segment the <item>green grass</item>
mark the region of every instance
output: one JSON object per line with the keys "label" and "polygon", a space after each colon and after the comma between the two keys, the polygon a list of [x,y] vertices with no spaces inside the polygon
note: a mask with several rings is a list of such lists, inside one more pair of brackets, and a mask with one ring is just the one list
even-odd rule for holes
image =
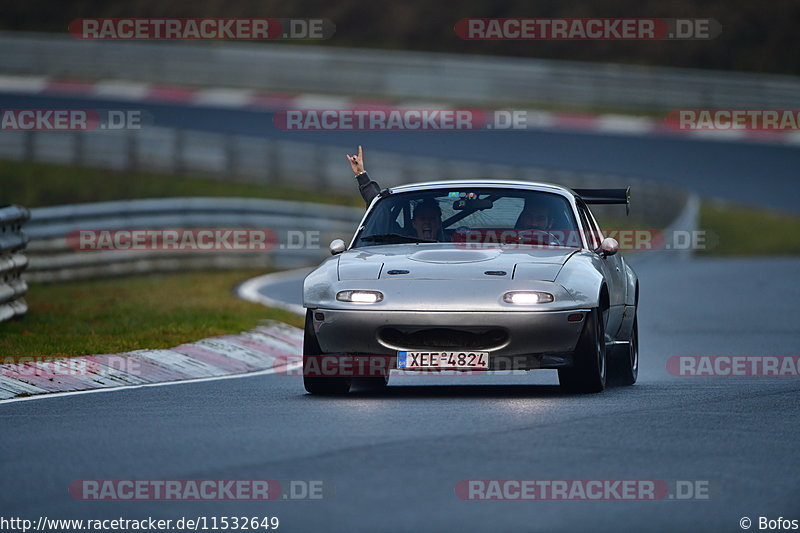
{"label": "green grass", "polygon": [[[129,199],[187,196],[240,197],[280,199],[364,207],[354,182],[352,195],[328,193],[292,187],[286,184],[258,184],[224,181],[218,179],[189,176],[181,177],[148,173],[133,173],[81,167],[40,163],[0,161],[0,203],[12,203],[30,207]],[[347,172],[344,168],[342,175],[346,180]]]}
{"label": "green grass", "polygon": [[166,348],[212,336],[236,333],[253,328],[263,319],[273,319],[302,327],[302,319],[290,313],[241,300],[232,293],[232,288],[238,283],[256,275],[263,274],[263,270],[240,270],[236,271],[158,275],[56,284],[31,284],[27,300],[31,311],[22,319],[0,324],[0,352],[3,361],[10,357],[115,353],[144,348]]}
{"label": "green grass", "polygon": [[777,255],[800,254],[800,216],[787,213],[771,211],[750,207],[710,202],[704,202],[701,206],[699,228],[707,232],[708,249],[700,253],[710,255]]}

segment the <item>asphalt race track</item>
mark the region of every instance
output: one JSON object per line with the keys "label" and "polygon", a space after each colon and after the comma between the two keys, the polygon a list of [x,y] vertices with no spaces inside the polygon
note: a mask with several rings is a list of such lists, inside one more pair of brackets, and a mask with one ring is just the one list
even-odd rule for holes
{"label": "asphalt race track", "polygon": [[[0,485],[4,508],[24,517],[77,518],[216,516],[228,515],[279,516],[284,531],[434,531],[471,529],[477,531],[617,531],[623,526],[630,531],[735,531],[742,516],[790,517],[796,512],[800,469],[796,451],[800,413],[795,405],[800,384],[792,377],[732,378],[676,377],[666,372],[665,361],[670,355],[783,355],[799,353],[795,307],[800,291],[795,280],[800,259],[746,260],[641,261],[641,368],[639,384],[588,396],[562,395],[552,371],[509,376],[398,378],[383,396],[356,395],[335,399],[306,396],[300,378],[278,375],[73,396],[7,404],[1,407],[3,464]],[[74,479],[243,479],[322,480],[335,494],[323,500],[256,502],[78,502],[66,490]],[[709,482],[709,500],[622,502],[464,502],[454,494],[456,482],[467,479],[653,479]]]}
{"label": "asphalt race track", "polygon": [[[383,395],[352,394],[341,399],[306,396],[300,378],[281,374],[23,401],[0,405],[2,463],[0,489],[3,514],[28,518],[171,518],[207,516],[278,516],[282,531],[741,531],[739,519],[749,517],[757,530],[758,517],[800,519],[797,502],[800,491],[798,377],[725,378],[679,377],[668,373],[665,362],[672,355],[797,355],[800,351],[797,318],[799,258],[695,259],[686,261],[643,253],[632,261],[641,281],[640,335],[641,369],[637,385],[585,396],[561,394],[554,371],[478,377],[399,377]],[[330,137],[331,141],[427,153],[437,150],[500,161],[507,157],[565,169],[565,162],[606,171],[670,178],[699,192],[797,210],[799,150],[782,146],[537,132],[505,134],[444,134],[428,146],[422,136],[352,134]],[[322,480],[327,494],[322,500],[258,502],[98,502],[73,500],[67,489],[79,479],[261,479]],[[708,483],[709,499],[649,501],[480,502],[460,500],[454,492],[457,482],[472,479],[651,479]],[[237,129],[238,133],[274,134],[265,114],[166,107],[157,115],[162,125]],[[300,279],[279,285],[269,296],[298,303]],[[13,97],[4,94],[0,107],[15,107]],[[581,159],[561,158],[582,148]],[[212,119],[213,113],[226,113],[226,121]],[[41,106],[56,104],[42,97]]]}
{"label": "asphalt race track", "polygon": [[[525,165],[539,168],[619,174],[654,179],[696,192],[702,196],[761,204],[795,212],[800,211],[800,182],[797,178],[797,170],[800,166],[800,146],[789,145],[702,140],[676,136],[633,136],[545,131],[405,132],[287,132],[274,127],[271,112],[253,110],[187,106],[178,104],[133,103],[71,97],[1,93],[0,109],[44,108],[57,109],[77,108],[142,110],[153,117],[154,125],[233,134],[272,137],[346,147],[353,150],[359,144],[364,146],[367,167],[376,180],[380,178],[380,168],[369,167],[369,149],[424,156],[437,156],[496,164]],[[343,157],[342,176],[345,180],[349,172]]]}

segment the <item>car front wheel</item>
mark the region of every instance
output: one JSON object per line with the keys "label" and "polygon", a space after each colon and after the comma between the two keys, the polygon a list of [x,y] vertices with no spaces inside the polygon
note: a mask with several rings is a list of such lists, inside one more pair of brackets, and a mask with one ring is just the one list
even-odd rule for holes
{"label": "car front wheel", "polygon": [[[350,377],[334,376],[318,376],[321,366],[318,362],[323,355],[313,328],[312,310],[308,310],[306,314],[303,347],[303,380],[306,391],[312,394],[325,395],[337,395],[349,393],[351,382]],[[309,375],[314,373],[318,375]]]}
{"label": "car front wheel", "polygon": [[559,380],[561,387],[568,392],[583,393],[595,393],[604,390],[606,383],[606,352],[604,327],[606,318],[599,308],[595,308],[587,315],[586,322],[574,354],[573,367],[558,369]]}

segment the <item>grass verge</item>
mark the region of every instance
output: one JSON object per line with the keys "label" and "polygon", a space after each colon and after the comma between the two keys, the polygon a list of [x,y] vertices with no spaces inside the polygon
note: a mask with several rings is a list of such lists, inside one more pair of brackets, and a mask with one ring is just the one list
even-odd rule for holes
{"label": "grass verge", "polygon": [[706,231],[708,248],[700,251],[701,254],[729,256],[736,255],[783,255],[800,254],[800,215],[716,202],[704,202],[701,206],[699,228]]}
{"label": "grass verge", "polygon": [[[337,194],[292,187],[285,184],[263,184],[223,181],[212,177],[176,176],[147,173],[133,173],[101,169],[43,163],[0,161],[0,190],[3,194],[0,203],[11,203],[32,207],[77,203],[149,198],[192,196],[265,198],[357,206],[364,207],[354,182],[352,195]],[[348,172],[342,174],[346,178]]]}
{"label": "grass verge", "polygon": [[27,298],[30,308],[29,314],[22,319],[0,324],[0,352],[3,358],[26,356],[67,356],[123,352],[142,348],[166,348],[212,336],[237,333],[253,328],[263,319],[276,319],[302,328],[302,319],[290,313],[241,300],[231,292],[236,284],[256,275],[263,274],[264,270],[239,270],[223,272],[202,272],[186,274],[170,274],[57,284],[32,284]]}

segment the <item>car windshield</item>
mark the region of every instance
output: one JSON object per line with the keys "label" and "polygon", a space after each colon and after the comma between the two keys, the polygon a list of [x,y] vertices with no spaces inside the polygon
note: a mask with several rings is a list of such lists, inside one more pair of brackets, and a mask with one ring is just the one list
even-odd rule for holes
{"label": "car windshield", "polygon": [[389,244],[442,242],[480,246],[517,245],[582,247],[570,202],[560,194],[520,189],[454,187],[447,189],[440,189],[393,194],[380,200],[373,208],[355,242],[355,247]]}

